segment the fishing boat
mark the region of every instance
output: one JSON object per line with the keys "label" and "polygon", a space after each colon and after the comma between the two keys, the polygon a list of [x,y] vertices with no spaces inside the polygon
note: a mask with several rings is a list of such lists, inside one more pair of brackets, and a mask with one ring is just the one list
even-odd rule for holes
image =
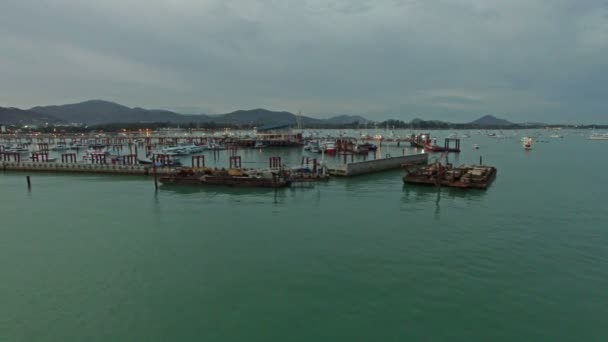
{"label": "fishing boat", "polygon": [[422,134],[417,134],[419,135],[412,134],[410,138],[410,144],[412,147],[421,148],[425,149],[425,144],[433,142],[431,141],[430,133],[424,133]]}
{"label": "fishing boat", "polygon": [[480,149],[480,145],[478,144],[474,144],[473,147],[475,149]]}
{"label": "fishing boat", "polygon": [[361,144],[357,144],[355,147],[355,151],[359,153],[367,153],[371,151],[376,151],[378,147],[375,145],[371,143],[363,143]]}
{"label": "fishing boat", "polygon": [[321,149],[327,154],[335,154],[336,152],[336,143],[333,141],[326,141],[322,144]]}

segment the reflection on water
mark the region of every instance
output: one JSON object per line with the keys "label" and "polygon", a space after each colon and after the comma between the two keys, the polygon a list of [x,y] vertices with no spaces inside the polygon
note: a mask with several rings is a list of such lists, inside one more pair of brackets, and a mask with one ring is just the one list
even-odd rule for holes
{"label": "reflection on water", "polygon": [[435,204],[436,207],[435,212],[435,219],[439,219],[440,217],[440,208],[441,192],[441,188],[438,188],[437,190],[437,194]]}
{"label": "reflection on water", "polygon": [[441,204],[447,200],[451,201],[457,199],[466,202],[479,202],[486,195],[486,191],[474,189],[463,189],[418,185],[404,184],[403,189],[402,202],[403,206],[402,210],[413,210],[411,209],[421,210],[420,206],[433,203],[435,208],[434,212],[436,220],[440,218]]}
{"label": "reflection on water", "polygon": [[478,201],[486,195],[487,191],[476,189],[463,189],[431,186],[421,185],[403,184],[403,191],[402,202],[409,202],[413,201],[418,202],[429,202],[436,199],[436,194],[440,193],[440,198],[451,199],[465,199],[474,201]]}
{"label": "reflection on water", "polygon": [[191,186],[193,185],[174,185],[165,184],[159,187],[160,192],[165,192],[184,195],[191,194],[196,194],[200,193],[212,195],[222,194],[227,195],[239,195],[243,196],[250,195],[272,194],[278,192],[285,192],[286,188],[278,189],[254,187],[230,187],[219,185]]}

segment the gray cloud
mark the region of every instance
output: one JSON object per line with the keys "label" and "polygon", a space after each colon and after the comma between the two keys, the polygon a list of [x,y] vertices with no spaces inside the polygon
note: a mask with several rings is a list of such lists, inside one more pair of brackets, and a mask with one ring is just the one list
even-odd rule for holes
{"label": "gray cloud", "polygon": [[0,104],[21,106],[76,101],[91,98],[111,99],[125,104],[159,108],[198,108],[202,111],[217,112],[254,107],[298,111],[320,116],[345,113],[362,114],[379,119],[390,117],[409,119],[419,117],[466,121],[483,114],[491,113],[517,120],[608,122],[608,6],[605,1],[537,0],[388,0],[384,1],[346,0],[248,0],[112,0],[98,1],[62,0],[3,0],[0,4]]}

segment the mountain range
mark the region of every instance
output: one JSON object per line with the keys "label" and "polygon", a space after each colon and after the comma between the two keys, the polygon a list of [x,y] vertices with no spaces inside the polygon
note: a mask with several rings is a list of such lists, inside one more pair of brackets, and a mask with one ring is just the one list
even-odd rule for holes
{"label": "mountain range", "polygon": [[65,121],[49,115],[41,113],[34,112],[29,110],[25,110],[9,107],[11,108],[0,107],[0,123],[4,124],[13,125],[41,125],[47,123],[57,124],[61,123],[65,123]]}
{"label": "mountain range", "polygon": [[[259,126],[295,125],[300,121],[304,127],[317,126],[315,127],[372,123],[364,117],[351,115],[338,115],[326,119],[312,118],[283,111],[279,112],[263,109],[239,110],[225,114],[213,115],[202,114],[196,115],[180,114],[172,111],[156,109],[132,108],[112,102],[101,100],[91,100],[73,104],[45,106],[37,106],[26,110],[15,108],[6,108],[0,107],[0,123],[11,125],[38,124],[54,124],[79,123],[93,126],[114,123],[139,123],[168,122],[176,124],[199,123],[206,123]],[[513,124],[505,120],[487,115],[469,124],[474,126],[485,127],[491,127],[509,126]],[[415,118],[411,123],[426,122]]]}

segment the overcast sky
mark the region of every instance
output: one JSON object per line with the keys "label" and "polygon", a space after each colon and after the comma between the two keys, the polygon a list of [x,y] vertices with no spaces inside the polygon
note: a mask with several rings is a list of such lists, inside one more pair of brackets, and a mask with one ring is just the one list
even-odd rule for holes
{"label": "overcast sky", "polygon": [[488,113],[516,121],[582,122],[608,123],[608,0],[238,0],[0,0],[0,106],[28,107],[41,104],[59,104],[91,99],[107,99],[127,105],[212,113],[260,107],[276,110],[301,111],[307,115],[323,117],[335,114],[361,114],[371,119],[397,118],[407,120],[415,117],[463,122]]}

